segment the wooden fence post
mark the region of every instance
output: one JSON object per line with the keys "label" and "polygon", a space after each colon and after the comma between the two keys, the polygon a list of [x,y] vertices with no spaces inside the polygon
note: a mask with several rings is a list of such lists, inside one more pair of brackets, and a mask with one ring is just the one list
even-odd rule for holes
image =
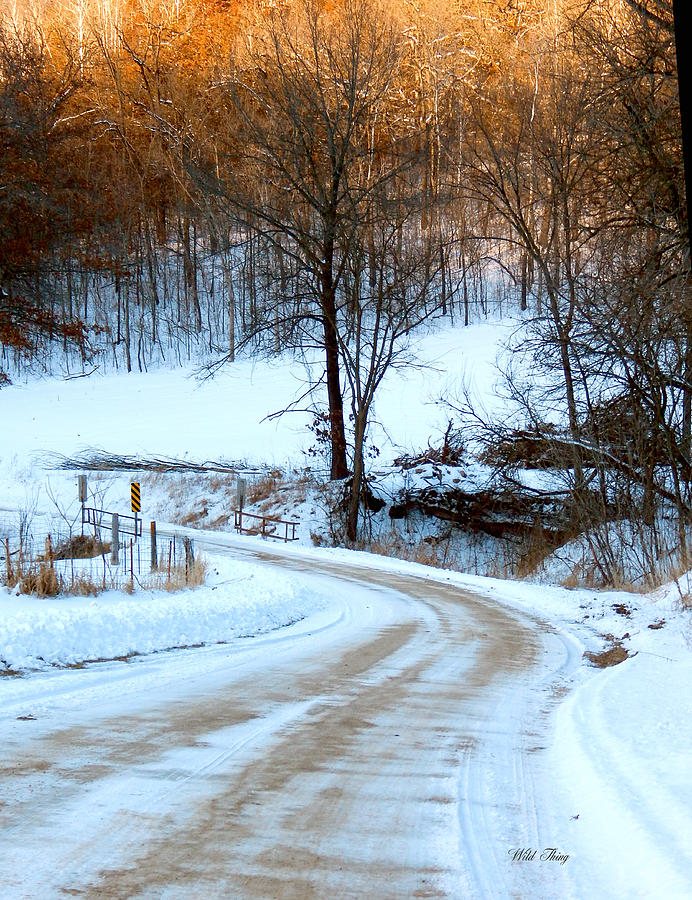
{"label": "wooden fence post", "polygon": [[9,542],[9,538],[5,538],[6,564],[7,581],[8,587],[12,586],[13,575],[10,555]]}
{"label": "wooden fence post", "polygon": [[117,513],[112,513],[111,544],[111,563],[115,565],[119,565],[119,517]]}
{"label": "wooden fence post", "polygon": [[151,552],[151,570],[155,572],[158,568],[157,543],[156,526],[155,521],[151,521],[150,526],[150,532],[151,536],[150,540]]}
{"label": "wooden fence post", "polygon": [[78,477],[78,494],[81,505],[81,534],[84,535],[85,513],[85,507],[87,499],[87,483],[85,474],[80,474]]}
{"label": "wooden fence post", "polygon": [[184,538],[185,560],[185,581],[187,585],[189,582],[189,577],[193,562],[194,562],[194,554],[192,540],[188,538]]}

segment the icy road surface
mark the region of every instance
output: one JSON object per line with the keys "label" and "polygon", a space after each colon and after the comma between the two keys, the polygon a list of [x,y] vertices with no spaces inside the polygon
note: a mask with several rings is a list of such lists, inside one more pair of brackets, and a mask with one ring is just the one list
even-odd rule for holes
{"label": "icy road surface", "polygon": [[[581,657],[576,641],[533,618],[451,586],[360,567],[282,557],[280,552],[260,554],[267,564],[287,565],[334,598],[327,610],[270,635],[219,646],[172,652],[14,679],[0,713],[2,898],[251,898],[578,897],[570,855],[568,813],[552,797],[545,749],[549,744],[555,706]],[[539,852],[532,860],[517,857],[522,850]]]}

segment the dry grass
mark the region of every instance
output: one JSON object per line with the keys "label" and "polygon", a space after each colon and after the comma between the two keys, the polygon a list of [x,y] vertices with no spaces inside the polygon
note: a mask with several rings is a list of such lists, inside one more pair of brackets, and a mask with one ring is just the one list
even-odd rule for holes
{"label": "dry grass", "polygon": [[208,489],[212,492],[216,493],[223,490],[228,491],[235,487],[236,479],[234,476],[222,475],[218,475],[209,476],[207,482]]}
{"label": "dry grass", "polygon": [[82,596],[96,596],[104,589],[102,585],[96,585],[87,575],[79,575],[72,579],[68,592],[75,595]]}
{"label": "dry grass", "polygon": [[643,594],[649,592],[650,588],[646,583],[629,581],[621,572],[612,574],[610,578],[604,578],[603,574],[594,563],[588,565],[583,561],[574,564],[569,575],[561,580],[559,584],[568,589],[585,588],[598,590],[607,589],[626,592]]}
{"label": "dry grass", "polygon": [[[451,564],[437,546],[429,540],[424,539],[413,545],[406,544],[396,534],[372,540],[368,542],[364,542],[361,548],[370,552],[387,557],[396,558],[405,560],[436,568],[450,568]],[[312,535],[314,544],[318,536]]]}
{"label": "dry grass", "polygon": [[277,492],[283,484],[284,475],[279,469],[274,469],[269,472],[258,479],[248,486],[247,504],[252,505],[271,499],[275,501]]}
{"label": "dry grass", "polygon": [[560,584],[567,589],[573,590],[579,587],[581,583],[581,571],[579,565],[574,565],[569,575],[562,579]]}
{"label": "dry grass", "polygon": [[208,503],[204,502],[200,510],[191,511],[180,519],[180,523],[184,526],[193,527],[198,524],[208,516]]}
{"label": "dry grass", "polygon": [[[183,526],[223,529],[233,524],[233,513],[237,507],[238,476],[229,474],[203,473],[193,475],[150,473],[142,477],[142,481],[151,493],[160,493],[165,495],[166,518]],[[278,518],[286,518],[309,497],[310,489],[318,484],[309,470],[291,470],[284,472],[277,467],[263,473],[247,473],[247,489],[244,505],[245,511]]]}
{"label": "dry grass", "polygon": [[412,548],[411,557],[411,561],[424,565],[443,569],[444,565],[439,556],[438,549],[430,544],[422,541]]}
{"label": "dry grass", "polygon": [[209,528],[213,530],[219,530],[227,526],[230,521],[230,514],[222,514],[215,519],[209,523]]}
{"label": "dry grass", "polygon": [[587,565],[585,561],[581,561],[574,564],[571,569],[570,574],[563,578],[560,584],[567,589],[587,588],[594,589],[599,589],[603,588],[603,579],[594,564]]}
{"label": "dry grass", "polygon": [[[63,594],[69,594],[81,596],[95,596],[101,591],[106,589],[107,585],[96,585],[88,575],[82,574],[74,574],[68,579],[56,571],[52,560],[39,559],[36,563],[30,563],[25,569],[23,563],[18,563],[7,580],[8,586],[17,588],[20,594],[36,596],[40,598],[53,597]],[[84,551],[85,555],[74,558],[90,558],[91,554],[83,548],[87,545],[80,542],[77,546],[76,552]],[[61,556],[57,559],[71,558]]]}
{"label": "dry grass", "polygon": [[292,498],[295,505],[299,505],[307,501],[308,489],[316,487],[316,483],[313,475],[307,471],[301,473],[297,473],[291,485],[292,491]]}
{"label": "dry grass", "polygon": [[32,568],[27,572],[19,577],[17,583],[20,594],[30,594],[42,598],[50,596],[57,596],[61,591],[63,586],[62,581],[57,574],[52,566],[46,564],[42,564],[37,568]]}
{"label": "dry grass", "polygon": [[[119,590],[132,595],[139,589],[156,589],[174,592],[202,585],[206,581],[207,564],[203,557],[196,557],[187,564],[183,561],[168,566],[167,554],[162,552],[159,569],[142,579],[130,576],[124,571],[106,576],[105,569],[103,577],[94,582],[92,575],[84,572],[59,573],[51,562],[41,558],[35,562],[17,561],[2,579],[8,587],[17,589],[20,594],[31,595],[41,598],[67,595],[93,597],[107,590]],[[86,559],[91,557],[87,554],[76,558]]]}
{"label": "dry grass", "polygon": [[162,557],[160,570],[149,575],[142,586],[148,589],[158,589],[173,592],[200,586],[205,582],[208,568],[206,560],[198,555],[187,567],[184,563],[174,566],[170,570],[166,567]]}
{"label": "dry grass", "polygon": [[692,610],[692,595],[688,592],[684,594],[681,590],[678,601],[682,609],[687,610]]}
{"label": "dry grass", "polygon": [[503,556],[489,563],[485,568],[483,574],[491,578],[510,580],[518,577],[515,570],[515,562]]}
{"label": "dry grass", "polygon": [[[602,586],[616,591],[621,591],[630,593],[645,594],[651,590],[652,586],[656,586],[663,583],[663,580],[660,581],[656,580],[652,584],[632,581],[627,578],[621,573],[616,573],[613,578],[602,584]],[[585,586],[590,588],[590,585]]]}
{"label": "dry grass", "polygon": [[690,578],[686,576],[692,567],[692,560],[687,556],[679,560],[675,566],[670,569],[668,581],[674,582],[678,593],[678,604],[682,610],[688,611],[692,611],[692,594],[690,591]]}
{"label": "dry grass", "polygon": [[513,567],[512,577],[522,579],[535,575],[548,558],[560,545],[562,541],[554,536],[546,533],[538,524],[527,536],[523,545],[519,552]]}
{"label": "dry grass", "polygon": [[[399,558],[403,558],[403,549],[401,543],[394,538],[385,538],[381,537],[368,542],[364,542],[356,549],[362,549],[375,554],[387,557]],[[327,543],[321,536],[312,534],[313,543],[319,546]]]}

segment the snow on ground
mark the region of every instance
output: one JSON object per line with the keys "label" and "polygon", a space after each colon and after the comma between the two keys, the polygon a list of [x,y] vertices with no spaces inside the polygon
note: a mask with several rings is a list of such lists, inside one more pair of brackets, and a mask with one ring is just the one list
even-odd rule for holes
{"label": "snow on ground", "polygon": [[[308,466],[319,474],[326,461],[305,452],[315,444],[315,436],[308,428],[315,414],[302,410],[268,421],[266,417],[298,398],[321,373],[320,359],[309,365],[290,356],[260,360],[240,359],[211,379],[201,380],[193,368],[69,378],[30,378],[0,391],[0,420],[6,425],[0,445],[0,537],[17,530],[19,511],[33,523],[36,533],[64,534],[79,521],[75,472],[55,470],[58,455],[70,458],[95,450],[135,459],[158,457],[192,462],[237,461],[290,470],[297,476]],[[451,414],[439,398],[460,396],[464,384],[488,406],[498,402],[495,364],[502,343],[519,324],[509,319],[415,335],[409,353],[425,367],[391,369],[380,389],[372,415],[372,445],[381,450],[375,464],[385,470],[395,457],[440,441]],[[218,528],[235,506],[235,480],[232,475],[186,473],[171,475],[142,472],[89,472],[87,505],[122,512],[129,508],[129,481],[142,482],[142,520],[161,519]],[[302,504],[277,511],[286,518],[300,518],[299,539],[309,545],[313,534],[325,532],[324,502],[309,489]],[[419,540],[427,534],[426,528],[411,539]],[[314,401],[325,403],[318,390]],[[259,477],[249,476],[250,488]]]}
{"label": "snow on ground", "polygon": [[[551,756],[555,783],[570,819],[563,838],[566,852],[592,859],[596,867],[620,879],[623,897],[692,897],[688,850],[692,844],[692,698],[692,633],[687,582],[646,595],[578,590],[485,578],[432,569],[378,556],[305,547],[291,547],[283,552],[311,557],[315,554],[453,582],[525,611],[576,637],[586,651],[601,652],[616,641],[630,654],[620,665],[601,670],[584,663],[557,711]],[[190,371],[31,381],[0,390],[0,420],[4,424],[0,456],[0,519],[14,520],[18,509],[72,521],[77,514],[75,473],[48,472],[44,467],[46,453],[71,455],[92,448],[129,455],[162,456],[193,460],[224,459],[301,467],[306,465],[305,451],[312,442],[309,413],[295,413],[273,422],[263,418],[291,401],[306,385],[306,369],[296,362],[276,360],[262,363],[239,362],[212,381],[198,382]],[[207,586],[182,593],[107,593],[94,598],[28,599],[0,591],[0,656],[8,669],[47,669],[30,677],[49,681],[60,673],[52,666],[233,639],[279,627],[324,607],[324,598],[305,589],[298,576],[270,574],[265,568],[211,556],[212,568]],[[419,353],[431,368],[391,373],[378,400],[374,436],[385,464],[403,450],[413,452],[444,431],[448,411],[434,402],[466,381],[491,404],[499,402],[493,388],[498,336],[514,326],[493,323],[428,335],[420,340]],[[90,489],[121,509],[128,509],[129,473],[90,476]],[[143,519],[162,515],[176,503],[171,485],[152,479],[143,495]],[[188,504],[209,488],[190,477],[177,485]],[[260,540],[222,535],[214,540],[259,547]],[[213,514],[220,516],[230,503],[231,487]],[[302,506],[319,526],[319,509]]]}
{"label": "snow on ground", "polygon": [[[625,647],[630,656],[618,665],[601,669],[585,662],[567,688],[569,694],[557,708],[553,742],[548,759],[560,805],[569,814],[559,835],[563,852],[591,863],[593,884],[620,884],[620,897],[685,898],[692,896],[692,696],[688,687],[692,684],[692,577],[687,576],[650,594],[574,589],[473,576],[364,553],[343,550],[290,547],[281,552],[303,558],[319,557],[460,585],[534,616],[577,639],[583,650],[597,654],[616,642]],[[260,539],[215,535],[213,541],[262,546]]]}
{"label": "snow on ground", "polygon": [[326,601],[294,577],[248,563],[220,557],[210,562],[206,583],[202,587],[174,592],[162,590],[140,590],[133,594],[112,590],[93,597],[70,597],[61,595],[44,599],[11,593],[0,587],[0,661],[6,669],[17,671],[72,665],[91,660],[110,659],[186,646],[226,642],[239,637],[264,633],[300,620],[324,606]]}
{"label": "snow on ground", "polygon": [[[69,456],[93,448],[124,455],[161,456],[195,460],[248,460],[272,465],[305,464],[303,452],[314,443],[314,435],[306,429],[314,417],[310,412],[293,412],[268,422],[265,417],[286,407],[306,390],[309,382],[308,368],[299,360],[281,357],[262,361],[242,359],[222,369],[215,378],[200,380],[192,368],[77,378],[36,378],[0,390],[0,418],[4,424],[3,444],[0,448],[0,474],[7,479],[11,467],[23,472],[30,460],[49,452]],[[479,323],[466,329],[448,329],[419,337],[412,350],[427,368],[391,370],[377,398],[374,414],[373,440],[385,459],[426,444],[429,438],[443,432],[448,412],[435,404],[442,394],[454,395],[464,378],[487,396],[497,376],[494,366],[500,340],[508,333],[513,323]],[[313,379],[319,378],[320,362],[313,363]],[[324,403],[324,393],[317,393],[317,403]]]}
{"label": "snow on ground", "polygon": [[692,659],[684,636],[690,637],[689,619],[680,633],[674,624],[662,637],[660,632],[642,631],[634,641],[637,655],[617,666],[596,673],[558,707],[554,743],[550,751],[552,769],[558,776],[558,796],[575,818],[570,823],[569,845],[575,856],[589,859],[595,881],[617,883],[622,897],[685,898],[692,896],[692,815],[692,701],[689,688],[692,681]]}
{"label": "snow on ground", "polygon": [[[631,654],[621,664],[603,670],[584,664],[564,687],[568,695],[558,704],[547,765],[561,818],[549,836],[582,876],[588,870],[589,885],[616,883],[622,887],[618,896],[682,898],[692,895],[690,852],[692,845],[692,699],[688,690],[692,679],[692,619],[681,601],[691,586],[686,580],[649,595],[575,590],[466,575],[366,553],[270,544],[258,538],[186,530],[213,563],[208,586],[179,594],[139,593],[133,596],[112,592],[94,599],[58,598],[39,600],[0,594],[0,655],[20,667],[44,669],[22,680],[35,696],[42,679],[47,692],[60,673],[59,666],[79,661],[200,643],[212,644],[266,631],[306,616],[304,630],[325,617],[335,619],[325,595],[308,590],[299,577],[219,555],[222,548],[273,551],[298,559],[342,562],[459,585],[515,608],[571,636],[582,649],[599,652],[614,639]],[[0,697],[17,685],[17,679],[0,679]]]}

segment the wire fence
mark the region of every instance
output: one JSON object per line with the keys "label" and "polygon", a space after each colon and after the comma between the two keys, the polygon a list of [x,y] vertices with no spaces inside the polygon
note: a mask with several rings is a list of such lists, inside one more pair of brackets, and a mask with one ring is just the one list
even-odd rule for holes
{"label": "wire fence", "polygon": [[[139,587],[178,587],[196,583],[198,566],[192,540],[174,533],[158,532],[152,527],[139,528],[139,536],[121,527],[113,528],[112,516],[102,511],[102,516],[89,516],[85,522],[68,522],[63,519],[42,515],[0,515],[0,581],[11,587],[18,586],[21,592],[54,594],[62,590],[88,594],[108,589],[133,590]],[[125,524],[130,517],[124,516]]]}

